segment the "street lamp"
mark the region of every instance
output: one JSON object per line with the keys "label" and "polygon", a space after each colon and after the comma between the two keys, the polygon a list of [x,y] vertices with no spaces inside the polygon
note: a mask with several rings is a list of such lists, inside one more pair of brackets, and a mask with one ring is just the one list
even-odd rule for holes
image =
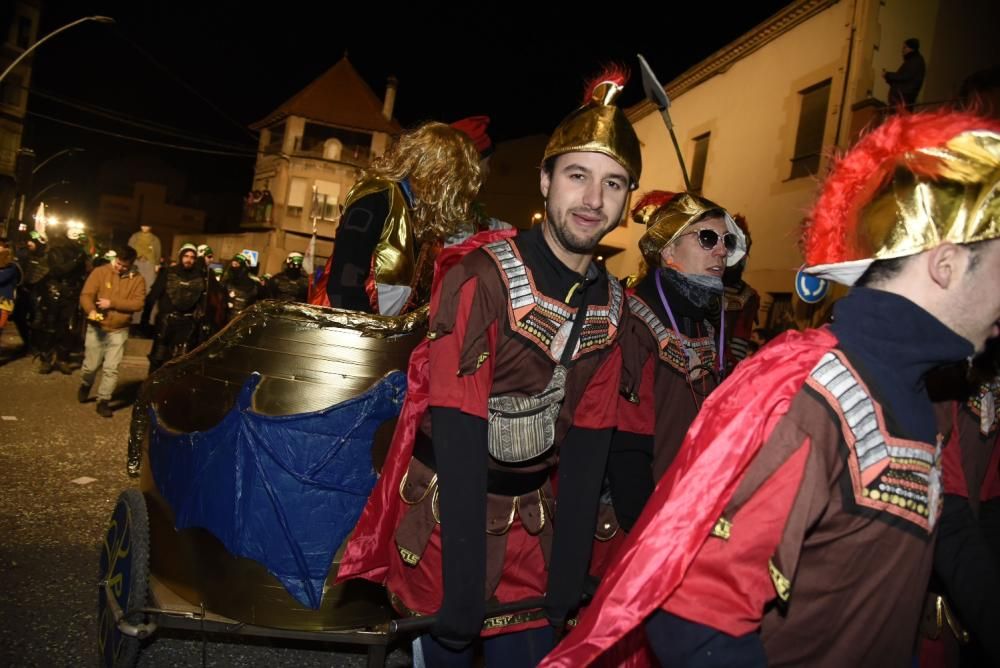
{"label": "street lamp", "polygon": [[23,60],[44,42],[58,34],[75,26],[85,22],[94,21],[100,23],[111,24],[115,23],[114,18],[103,16],[87,16],[76,20],[53,31],[37,41],[29,47],[17,58],[8,66],[0,76],[0,82]]}
{"label": "street lamp", "polygon": [[52,160],[62,155],[66,154],[70,155],[81,152],[85,152],[85,149],[80,147],[71,147],[59,151],[53,154],[44,160],[32,169],[31,175],[36,174],[41,168]]}
{"label": "street lamp", "polygon": [[28,210],[31,211],[36,203],[40,200],[43,195],[54,187],[70,184],[72,182],[64,179],[51,183],[34,195],[30,201],[28,206]]}

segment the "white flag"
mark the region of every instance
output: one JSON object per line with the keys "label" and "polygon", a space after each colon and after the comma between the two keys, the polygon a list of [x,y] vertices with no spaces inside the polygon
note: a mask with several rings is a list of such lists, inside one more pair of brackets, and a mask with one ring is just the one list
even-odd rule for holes
{"label": "white flag", "polygon": [[303,269],[311,278],[313,274],[314,268],[316,237],[317,237],[315,228],[311,237],[304,256],[302,265]]}

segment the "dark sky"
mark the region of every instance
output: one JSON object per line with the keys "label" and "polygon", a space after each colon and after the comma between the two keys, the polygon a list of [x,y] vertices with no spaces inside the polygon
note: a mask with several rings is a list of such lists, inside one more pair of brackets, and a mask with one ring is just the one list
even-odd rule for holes
{"label": "dark sky", "polygon": [[[117,25],[83,24],[55,37],[36,51],[29,112],[109,132],[190,147],[252,153],[257,141],[247,128],[333,65],[347,51],[353,64],[381,98],[388,74],[400,79],[395,115],[405,127],[427,119],[453,120],[471,114],[491,115],[494,141],[549,131],[580,102],[584,81],[610,59],[626,63],[636,74],[626,90],[625,104],[637,102],[642,95],[635,54],[643,53],[664,83],[773,14],[788,2],[763,0],[724,7],[714,3],[691,3],[690,8],[624,13],[622,3],[561,3],[552,9],[542,3],[411,3],[409,12],[389,9],[389,3],[341,2],[277,2],[258,10],[243,2],[132,2],[44,2],[41,35],[84,15],[99,14],[115,17]],[[46,166],[38,175],[39,184],[64,177],[73,179],[66,196],[94,203],[97,171],[106,160],[137,155],[153,156],[187,175],[187,199],[198,193],[244,193],[250,186],[253,158],[221,156],[147,145],[71,127],[37,115],[28,115],[24,145],[34,148],[41,158],[68,146],[85,146],[87,153]],[[371,10],[343,9],[371,5]]]}

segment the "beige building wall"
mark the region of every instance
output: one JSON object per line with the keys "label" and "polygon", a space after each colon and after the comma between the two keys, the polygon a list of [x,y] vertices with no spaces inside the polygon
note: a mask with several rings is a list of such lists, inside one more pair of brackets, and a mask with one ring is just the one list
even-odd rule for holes
{"label": "beige building wall", "polygon": [[[830,153],[850,146],[864,128],[877,120],[889,93],[881,72],[898,68],[902,62],[901,45],[905,38],[918,37],[928,71],[918,104],[932,106],[955,102],[962,82],[972,74],[1000,64],[994,31],[1000,23],[1000,3],[995,0],[844,0],[840,1],[800,0],[666,86],[672,98],[671,114],[686,162],[690,165],[695,137],[711,132],[702,194],[733,211],[746,215],[755,241],[745,278],[762,292],[792,292],[794,273],[803,261],[797,246],[802,221],[817,193],[818,178],[828,169]],[[643,146],[644,173],[637,196],[650,189],[680,190],[684,186],[670,140],[659,112],[646,102],[628,110]],[[831,84],[823,142],[824,151],[817,177],[789,178],[799,120],[801,91],[828,78]],[[644,230],[631,222],[608,237],[608,243],[626,249],[607,263],[617,275],[632,274],[640,260],[636,245]],[[701,68],[708,68],[709,74],[690,80]]]}
{"label": "beige building wall", "polygon": [[[745,278],[762,292],[791,292],[794,273],[803,262],[797,246],[798,226],[816,191],[816,180],[810,177],[790,178],[802,90],[828,79],[832,80],[824,144],[832,143],[841,106],[843,67],[849,42],[852,2],[836,3],[734,63],[730,68],[672,99],[671,114],[686,163],[691,164],[694,138],[711,132],[702,193],[731,211],[744,214],[751,227],[754,244]],[[651,189],[683,190],[683,180],[667,130],[659,112],[649,106],[633,120],[643,148],[643,173],[638,196]],[[644,230],[631,221],[618,232],[626,251],[608,260],[609,269],[620,275],[633,273],[641,259],[636,245]]]}
{"label": "beige building wall", "polygon": [[[745,277],[762,293],[793,291],[793,275],[803,261],[798,247],[801,225],[817,193],[819,183],[835,150],[849,147],[865,127],[878,120],[889,92],[881,71],[897,69],[902,61],[900,50],[903,39],[917,37],[927,64],[927,77],[918,102],[932,106],[954,101],[964,78],[1000,63],[993,33],[1000,22],[1000,3],[993,0],[958,0],[946,3],[935,0],[800,0],[665,86],[672,97],[671,115],[686,162],[690,167],[695,137],[711,133],[702,193],[731,211],[746,215],[755,241]],[[644,168],[638,196],[651,189],[680,190],[684,185],[671,142],[659,112],[647,102],[628,110],[642,144]],[[790,178],[803,90],[826,80],[831,84],[823,142],[823,154],[817,176]],[[608,243],[625,249],[607,262],[610,269],[621,276],[633,273],[641,260],[636,245],[644,230],[631,221],[608,237]]]}

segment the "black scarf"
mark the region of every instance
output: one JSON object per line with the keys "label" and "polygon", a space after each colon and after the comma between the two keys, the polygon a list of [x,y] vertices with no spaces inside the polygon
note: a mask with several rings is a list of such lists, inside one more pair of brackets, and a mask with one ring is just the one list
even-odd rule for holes
{"label": "black scarf", "polygon": [[877,399],[885,405],[904,433],[897,435],[930,443],[934,442],[937,429],[931,404],[925,384],[925,376],[934,368],[970,357],[974,351],[973,345],[916,304],[901,296],[881,290],[866,288],[855,288],[834,306],[834,321],[831,327],[839,342],[839,346],[858,368],[864,380],[877,394]]}

